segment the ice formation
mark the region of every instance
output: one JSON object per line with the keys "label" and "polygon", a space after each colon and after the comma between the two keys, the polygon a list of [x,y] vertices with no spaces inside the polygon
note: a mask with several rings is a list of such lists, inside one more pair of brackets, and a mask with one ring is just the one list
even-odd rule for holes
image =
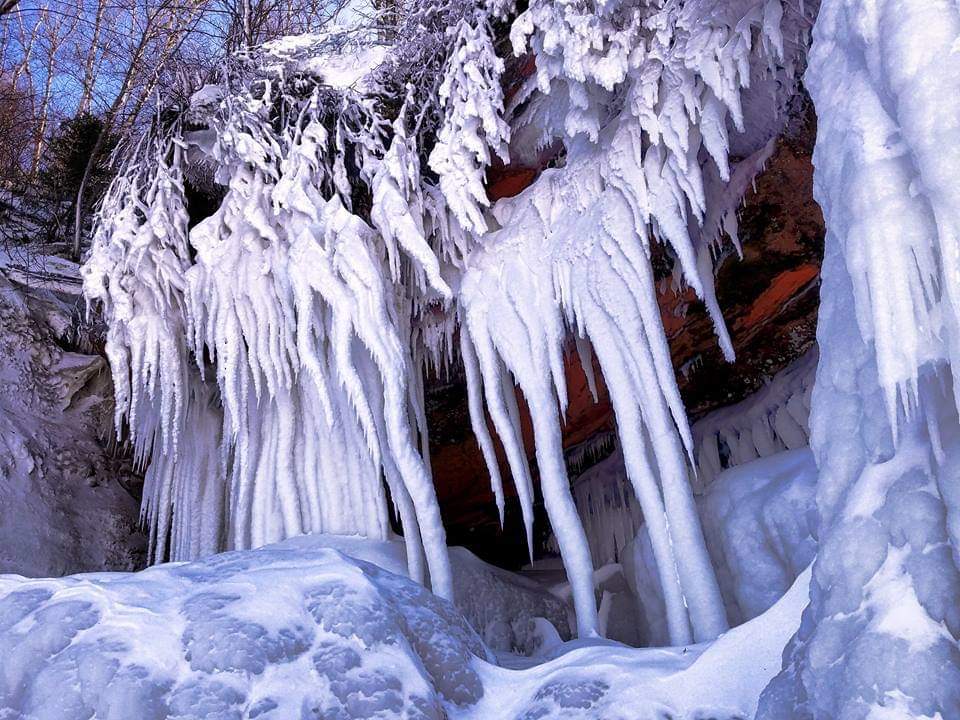
{"label": "ice formation", "polygon": [[[813,560],[817,549],[818,516],[816,502],[817,467],[808,448],[783,452],[724,471],[697,501],[707,543],[724,599],[727,617],[734,626],[760,616],[782,597]],[[637,604],[639,628],[646,644],[661,645],[669,642],[664,630],[664,609],[648,535],[642,525],[636,535],[620,552],[619,562]]]}
{"label": "ice formation", "polygon": [[960,187],[957,183],[960,82],[960,13],[954,3],[903,0],[857,1],[823,0],[816,24],[806,80],[817,109],[818,134],[815,152],[815,195],[828,224],[817,340],[821,353],[812,401],[811,442],[818,465],[819,548],[811,582],[811,602],[800,629],[785,653],[784,669],[765,692],[758,715],[761,720],[789,717],[843,720],[850,718],[948,718],[960,716],[960,575],[957,568],[958,440],[956,361],[957,348]]}
{"label": "ice formation", "polygon": [[[715,479],[726,469],[750,463],[754,460],[778,455],[784,451],[805,448],[809,443],[808,414],[818,355],[814,347],[802,357],[776,375],[769,383],[741,402],[716,410],[699,420],[691,427],[696,463],[692,476],[698,493],[709,491]],[[572,481],[572,496],[587,536],[594,567],[619,562],[623,549],[634,540],[643,522],[644,514],[635,499],[624,466],[623,454],[612,437],[601,433],[597,438],[567,453],[566,464],[576,467],[598,453],[609,455],[577,475]],[[557,542],[551,537],[550,544],[555,547]]]}
{"label": "ice formation", "polygon": [[[693,446],[671,368],[654,292],[650,243],[667,244],[683,277],[707,303],[726,354],[731,348],[713,293],[710,248],[732,229],[738,195],[778,127],[778,112],[791,94],[808,20],[794,5],[776,0],[666,4],[535,2],[517,16],[510,3],[475,4],[450,1],[412,9],[378,69],[348,84],[327,76],[356,50],[356,34],[331,33],[302,43],[283,43],[235,60],[189,110],[160,119],[108,193],[86,272],[86,293],[103,307],[110,324],[108,350],[117,390],[118,428],[128,428],[148,469],[144,508],[155,558],[192,558],[223,547],[248,548],[305,531],[356,532],[380,539],[389,535],[384,478],[403,526],[411,577],[424,578],[424,558],[433,590],[445,598],[453,595],[444,535],[430,476],[422,398],[422,372],[450,363],[456,334],[470,384],[471,414],[499,498],[502,482],[482,415],[484,402],[503,445],[531,535],[532,478],[518,429],[517,385],[533,417],[537,465],[550,520],[572,582],[580,636],[597,632],[590,551],[569,488],[559,440],[565,403],[561,355],[571,335],[585,359],[591,343],[613,399],[630,482],[649,525],[673,643],[714,637],[728,626],[686,477]],[[541,143],[561,142],[562,160],[519,195],[490,207],[482,183],[492,156],[507,157],[512,129],[540,127]],[[506,19],[515,53],[533,55],[537,72],[505,103],[491,28]],[[183,176],[198,165],[211,167],[224,196],[216,213],[189,228]]]}
{"label": "ice formation", "polygon": [[809,412],[819,352],[814,347],[793,363],[779,372],[757,392],[741,402],[715,411],[695,423],[692,428],[699,488],[707,488],[723,469],[742,465],[758,458],[766,458],[784,451],[807,447],[809,443]]}
{"label": "ice formation", "polygon": [[[697,509],[730,624],[737,625],[760,615],[778,600],[812,561],[815,553],[818,518],[815,499],[817,471],[812,455],[807,447],[779,452],[723,470],[696,498]],[[590,545],[600,593],[606,588],[602,577],[622,573],[633,602],[625,610],[630,620],[616,619],[636,624],[629,641],[651,646],[669,645],[664,602],[654,553],[643,515],[631,496],[620,451],[616,451],[577,479],[573,492]],[[750,400],[768,400],[771,394],[762,391],[747,401],[747,408],[763,407],[763,403],[749,405]]]}

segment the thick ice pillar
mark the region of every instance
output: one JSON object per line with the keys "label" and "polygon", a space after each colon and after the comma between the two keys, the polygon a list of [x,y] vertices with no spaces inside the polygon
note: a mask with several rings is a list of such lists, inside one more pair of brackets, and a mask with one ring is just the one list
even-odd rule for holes
{"label": "thick ice pillar", "polygon": [[762,719],[960,718],[960,574],[958,570],[957,513],[960,508],[960,433],[954,396],[957,334],[957,222],[960,212],[957,153],[960,146],[960,57],[956,52],[960,18],[955,4],[928,0],[828,1],[822,2],[806,79],[818,111],[815,191],[828,225],[818,334],[821,356],[813,397],[810,438],[818,462],[819,553],[814,565],[810,602],[798,632],[784,654],[784,668],[763,693],[757,717]]}
{"label": "thick ice pillar", "polygon": [[[901,425],[896,447],[886,413],[872,344],[862,339],[855,317],[852,286],[835,238],[828,239],[818,337],[821,344],[821,358],[813,400],[812,433],[820,474],[817,497],[820,514],[820,547],[811,584],[811,599],[799,631],[785,653],[783,670],[764,692],[757,720],[880,718],[960,717],[960,660],[956,640],[960,633],[960,579],[956,564],[956,536],[950,539],[946,496],[958,497],[960,461],[956,414],[933,373],[920,377],[924,406]],[[938,418],[946,446],[938,463],[927,422],[939,409],[945,417]]]}

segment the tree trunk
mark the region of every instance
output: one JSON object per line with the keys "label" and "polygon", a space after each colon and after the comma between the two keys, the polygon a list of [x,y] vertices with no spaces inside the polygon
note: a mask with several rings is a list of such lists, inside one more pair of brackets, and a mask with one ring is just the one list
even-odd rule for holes
{"label": "tree trunk", "polygon": [[110,131],[109,124],[105,122],[89,155],[80,184],[74,206],[74,237],[72,255],[75,261],[80,262],[82,254],[82,224],[84,199],[87,187],[95,169],[107,135]]}

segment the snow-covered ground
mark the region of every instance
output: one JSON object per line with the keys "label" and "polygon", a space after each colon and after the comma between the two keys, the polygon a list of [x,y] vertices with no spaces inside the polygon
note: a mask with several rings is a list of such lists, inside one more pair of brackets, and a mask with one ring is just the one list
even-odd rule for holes
{"label": "snow-covered ground", "polygon": [[[103,573],[39,580],[0,576],[0,718],[30,720],[169,718],[201,720],[319,718],[445,718],[471,720],[555,718],[751,718],[762,689],[779,668],[781,650],[797,626],[807,595],[805,574],[769,612],[710,643],[673,649],[634,649],[607,641],[575,641],[552,649],[552,659],[517,670],[496,666],[494,655],[456,607],[388,569],[403,570],[402,545],[324,536],[306,536],[256,550],[231,552],[190,563],[165,564],[137,573]],[[491,598],[505,595],[482,562],[457,556],[454,565],[475,593]],[[509,625],[518,609],[507,600],[488,609]]]}

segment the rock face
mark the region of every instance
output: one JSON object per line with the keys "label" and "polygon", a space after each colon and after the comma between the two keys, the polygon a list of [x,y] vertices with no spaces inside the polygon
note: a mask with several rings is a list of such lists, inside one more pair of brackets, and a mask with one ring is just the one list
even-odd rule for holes
{"label": "rock face", "polygon": [[[727,363],[721,355],[709,317],[690,289],[677,290],[671,286],[671,260],[659,258],[659,301],[680,388],[691,422],[719,407],[735,403],[763,386],[770,378],[806,352],[814,342],[824,230],[822,215],[812,196],[812,154],[816,121],[806,102],[798,107],[739,214],[739,226],[743,257],[739,258],[732,244],[727,245],[717,263],[716,291],[738,357],[734,363]],[[523,563],[526,554],[518,508],[507,506],[505,529],[501,531],[482,456],[471,432],[462,377],[427,388],[433,474],[451,544],[466,544],[489,560],[513,566]],[[571,476],[610,453],[614,415],[601,382],[598,402],[594,402],[575,353],[569,355],[566,370],[570,401],[563,433]],[[529,166],[500,168],[490,176],[490,195],[495,198],[513,195],[536,177],[537,170]],[[525,440],[532,461],[532,437],[521,399]],[[538,518],[541,534],[547,530],[545,518]],[[550,159],[541,155],[531,161],[546,164]],[[501,454],[501,469],[507,467]],[[504,490],[514,492],[511,483]]]}
{"label": "rock face", "polygon": [[143,566],[144,540],[137,529],[138,503],[120,484],[130,477],[129,464],[114,458],[98,438],[102,410],[111,407],[112,390],[103,357],[70,352],[64,339],[71,329],[72,306],[54,292],[26,288],[13,283],[0,269],[0,573],[15,573],[30,576],[54,576],[83,571],[132,570]]}

